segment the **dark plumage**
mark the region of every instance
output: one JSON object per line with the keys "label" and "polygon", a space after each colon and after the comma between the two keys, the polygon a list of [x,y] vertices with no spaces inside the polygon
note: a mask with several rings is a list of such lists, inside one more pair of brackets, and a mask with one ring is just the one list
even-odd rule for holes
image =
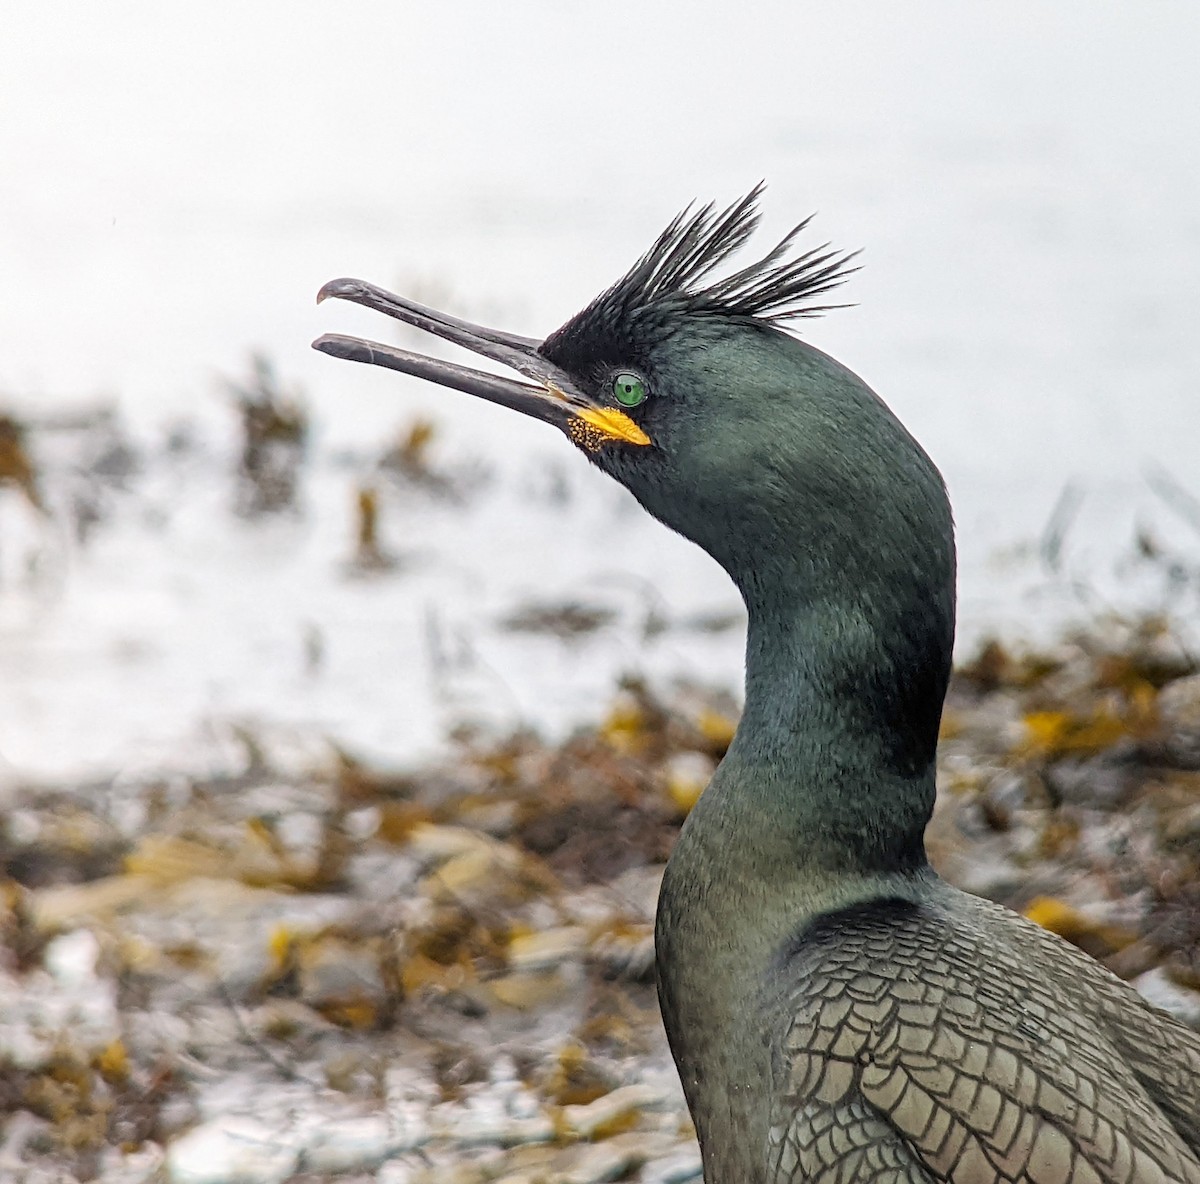
{"label": "dark plumage", "polygon": [[845,277],[849,257],[822,248],[789,258],[793,235],[757,263],[717,280],[710,277],[754,230],[758,189],[726,210],[679,215],[634,269],[543,342],[473,326],[351,279],[321,290],[386,312],[509,365],[532,382],[518,382],[353,338],[322,337],[320,350],[413,373],[553,422],[656,516],[715,556],[743,594],[749,614],[745,712],[727,756],[685,824],[663,880],[655,938],[664,1021],[701,1144],[707,1184],[779,1184],[803,1181],[950,1181],[956,1184],[1200,1181],[1200,1039],[1072,947],[1012,913],[948,887],[927,866],[922,836],[934,804],[937,733],[953,647],[955,560],[950,509],[938,470],[884,404],[850,370],[780,329],[779,322],[830,307],[817,302]]}
{"label": "dark plumage", "polygon": [[828,244],[788,259],[793,242],[812,220],[804,219],[762,258],[706,285],[704,281],[748,241],[758,223],[757,203],[762,185],[719,214],[711,202],[696,211],[689,209],[679,213],[629,271],[544,342],[543,351],[552,356],[570,340],[592,346],[603,336],[619,332],[626,340],[670,330],[683,317],[716,317],[729,320],[757,320],[772,323],[813,316],[840,306],[813,302],[839,286],[854,269],[847,266],[855,254],[830,251]]}

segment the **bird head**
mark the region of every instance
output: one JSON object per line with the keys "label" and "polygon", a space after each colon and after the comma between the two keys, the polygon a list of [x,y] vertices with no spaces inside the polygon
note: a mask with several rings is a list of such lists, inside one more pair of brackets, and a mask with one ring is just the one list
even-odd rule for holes
{"label": "bird head", "polygon": [[851,256],[821,246],[799,253],[793,247],[806,219],[764,256],[740,268],[724,267],[757,226],[761,185],[723,211],[711,205],[679,214],[628,272],[543,341],[474,325],[352,278],[331,281],[319,294],[365,305],[505,365],[523,377],[511,379],[390,346],[339,335],[321,336],[313,347],[334,356],[400,370],[517,410],[557,426],[598,466],[626,486],[651,513],[714,555],[751,600],[752,586],[828,576],[853,579],[856,557],[874,573],[889,553],[901,564],[911,562],[894,521],[918,518],[925,502],[945,501],[937,471],[878,398],[847,369],[784,330],[783,323],[827,310],[826,295],[848,275]]}

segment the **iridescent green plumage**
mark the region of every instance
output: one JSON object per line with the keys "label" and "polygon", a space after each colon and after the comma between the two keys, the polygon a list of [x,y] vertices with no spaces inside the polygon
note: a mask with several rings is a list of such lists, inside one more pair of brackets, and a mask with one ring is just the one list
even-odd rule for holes
{"label": "iridescent green plumage", "polygon": [[500,380],[375,344],[325,339],[321,349],[419,374],[556,423],[576,439],[585,423],[589,458],[632,491],[647,510],[709,552],[733,578],[749,609],[745,712],[729,752],[686,822],[664,877],[655,935],[665,1025],[701,1143],[707,1184],[881,1181],[974,1184],[1200,1183],[1200,1039],[1066,943],[1013,914],[948,887],[928,868],[922,838],[935,798],[935,751],[953,644],[955,561],[951,511],[938,470],[880,399],[844,366],[778,328],[779,322],[823,310],[819,300],[846,275],[848,257],[822,248],[789,258],[792,236],[751,266],[712,278],[755,228],[757,190],[725,210],[681,214],[628,273],[542,343],[469,326],[353,281],[337,281],[329,293],[370,304],[513,365],[542,387]]}

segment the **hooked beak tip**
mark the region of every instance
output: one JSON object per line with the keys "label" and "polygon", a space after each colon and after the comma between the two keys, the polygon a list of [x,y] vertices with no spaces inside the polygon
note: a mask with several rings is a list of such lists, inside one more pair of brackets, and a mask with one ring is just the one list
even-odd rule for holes
{"label": "hooked beak tip", "polygon": [[362,285],[359,281],[346,278],[337,278],[324,284],[317,293],[316,301],[317,305],[329,298],[342,298],[351,297],[361,290]]}

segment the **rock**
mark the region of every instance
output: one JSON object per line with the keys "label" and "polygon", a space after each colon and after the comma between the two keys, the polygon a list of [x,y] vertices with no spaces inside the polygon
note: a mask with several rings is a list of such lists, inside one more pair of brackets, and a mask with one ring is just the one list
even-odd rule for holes
{"label": "rock", "polygon": [[169,1145],[166,1158],[167,1175],[172,1184],[280,1184],[299,1169],[300,1150],[294,1138],[286,1136],[247,1116],[226,1115],[195,1128]]}
{"label": "rock", "polygon": [[157,1184],[162,1180],[165,1155],[163,1148],[155,1143],[147,1142],[135,1151],[128,1151],[113,1147],[105,1148],[100,1157],[98,1184]]}
{"label": "rock", "polygon": [[588,936],[585,929],[575,926],[555,928],[514,937],[509,944],[507,954],[510,967],[515,971],[533,971],[553,969],[565,961],[580,959],[586,949]]}
{"label": "rock", "polygon": [[557,1106],[586,1105],[614,1091],[621,1083],[614,1068],[589,1055],[584,1045],[577,1041],[569,1041],[559,1050],[554,1063],[548,1067],[539,1085],[540,1092]]}
{"label": "rock", "polygon": [[79,884],[70,884],[39,889],[31,893],[29,899],[30,915],[36,927],[44,931],[52,931],[75,925],[92,918],[103,918],[128,908],[132,905],[151,898],[157,887],[150,878],[139,875],[115,875]]}
{"label": "rock", "polygon": [[578,982],[558,969],[542,973],[520,973],[501,976],[487,983],[487,987],[492,997],[504,1006],[526,1011],[544,1008],[578,990]]}
{"label": "rock", "polygon": [[633,1123],[643,1109],[655,1107],[663,1101],[661,1093],[649,1085],[639,1083],[622,1087],[588,1104],[564,1107],[562,1113],[564,1125],[570,1133],[585,1139],[602,1138]]}
{"label": "rock", "polygon": [[1174,1016],[1182,1022],[1195,1029],[1200,1030],[1200,993],[1174,982],[1162,967],[1156,967],[1135,978],[1132,984],[1148,1002]]}
{"label": "rock", "polygon": [[654,967],[655,952],[653,924],[649,923],[633,923],[616,921],[596,934],[592,942],[590,952],[595,961],[601,965],[610,977],[633,980],[648,980]]}
{"label": "rock", "polygon": [[340,1173],[374,1167],[390,1156],[402,1150],[411,1149],[413,1144],[389,1129],[389,1124],[382,1115],[369,1115],[361,1117],[343,1120],[320,1128],[308,1139],[300,1157],[301,1170],[316,1173]]}
{"label": "rock", "polygon": [[503,848],[504,845],[489,837],[469,828],[429,823],[419,823],[410,830],[409,842],[412,853],[431,864],[443,862],[457,856]]}
{"label": "rock", "polygon": [[561,1176],[563,1184],[599,1184],[624,1178],[645,1160],[645,1152],[640,1138],[618,1137],[601,1143],[581,1148],[576,1157],[576,1163]]}
{"label": "rock", "polygon": [[379,952],[371,942],[352,943],[343,939],[326,935],[310,943],[301,943],[297,955],[300,998],[332,1020],[357,1028],[370,1027],[384,1010],[387,1002],[387,990],[380,967]]}
{"label": "rock", "polygon": [[376,1184],[413,1184],[418,1175],[418,1169],[412,1164],[402,1159],[388,1161],[381,1166],[376,1176]]}
{"label": "rock", "polygon": [[[421,881],[421,891],[434,902],[461,905],[470,909],[513,907],[530,898],[532,886],[526,876],[522,854],[515,847],[485,835],[456,828],[425,824],[414,828],[412,846],[435,861],[441,858],[442,862]],[[443,853],[454,848],[459,848],[446,858]]]}
{"label": "rock", "polygon": [[55,980],[63,987],[78,987],[94,982],[100,950],[99,942],[90,930],[81,929],[62,934],[50,941],[43,952],[43,965]]}
{"label": "rock", "polygon": [[1157,705],[1164,724],[1171,730],[1200,734],[1200,673],[1175,680],[1163,688],[1158,697]]}
{"label": "rock", "polygon": [[36,1116],[28,1110],[13,1109],[5,1118],[0,1131],[0,1179],[19,1178],[17,1174],[25,1161],[27,1148],[53,1143],[53,1125],[49,1120]]}
{"label": "rock", "polygon": [[35,1071],[49,1063],[64,1040],[74,1052],[87,1056],[98,1054],[121,1038],[115,985],[86,972],[94,953],[91,944],[73,939],[59,948],[51,960],[59,976],[36,970],[19,978],[0,971],[0,1065],[6,1064]]}
{"label": "rock", "polygon": [[[1163,841],[1175,847],[1200,848],[1200,802],[1195,802],[1165,812],[1160,828]],[[1194,787],[1200,790],[1200,782]]]}
{"label": "rock", "polygon": [[711,779],[716,767],[715,761],[706,753],[695,751],[684,751],[673,754],[668,760],[664,772],[667,794],[682,818],[688,814]]}
{"label": "rock", "polygon": [[551,1141],[556,1136],[555,1124],[549,1115],[537,1112],[531,1117],[517,1117],[512,1112],[512,1091],[504,1089],[487,1089],[470,1097],[466,1106],[455,1106],[451,1108],[435,1108],[435,1115],[441,1110],[442,1123],[434,1128],[434,1133],[460,1147],[491,1145],[506,1147]]}
{"label": "rock", "polygon": [[642,1176],[643,1184],[684,1184],[689,1181],[700,1180],[702,1175],[702,1163],[698,1148],[690,1148],[646,1163]]}

